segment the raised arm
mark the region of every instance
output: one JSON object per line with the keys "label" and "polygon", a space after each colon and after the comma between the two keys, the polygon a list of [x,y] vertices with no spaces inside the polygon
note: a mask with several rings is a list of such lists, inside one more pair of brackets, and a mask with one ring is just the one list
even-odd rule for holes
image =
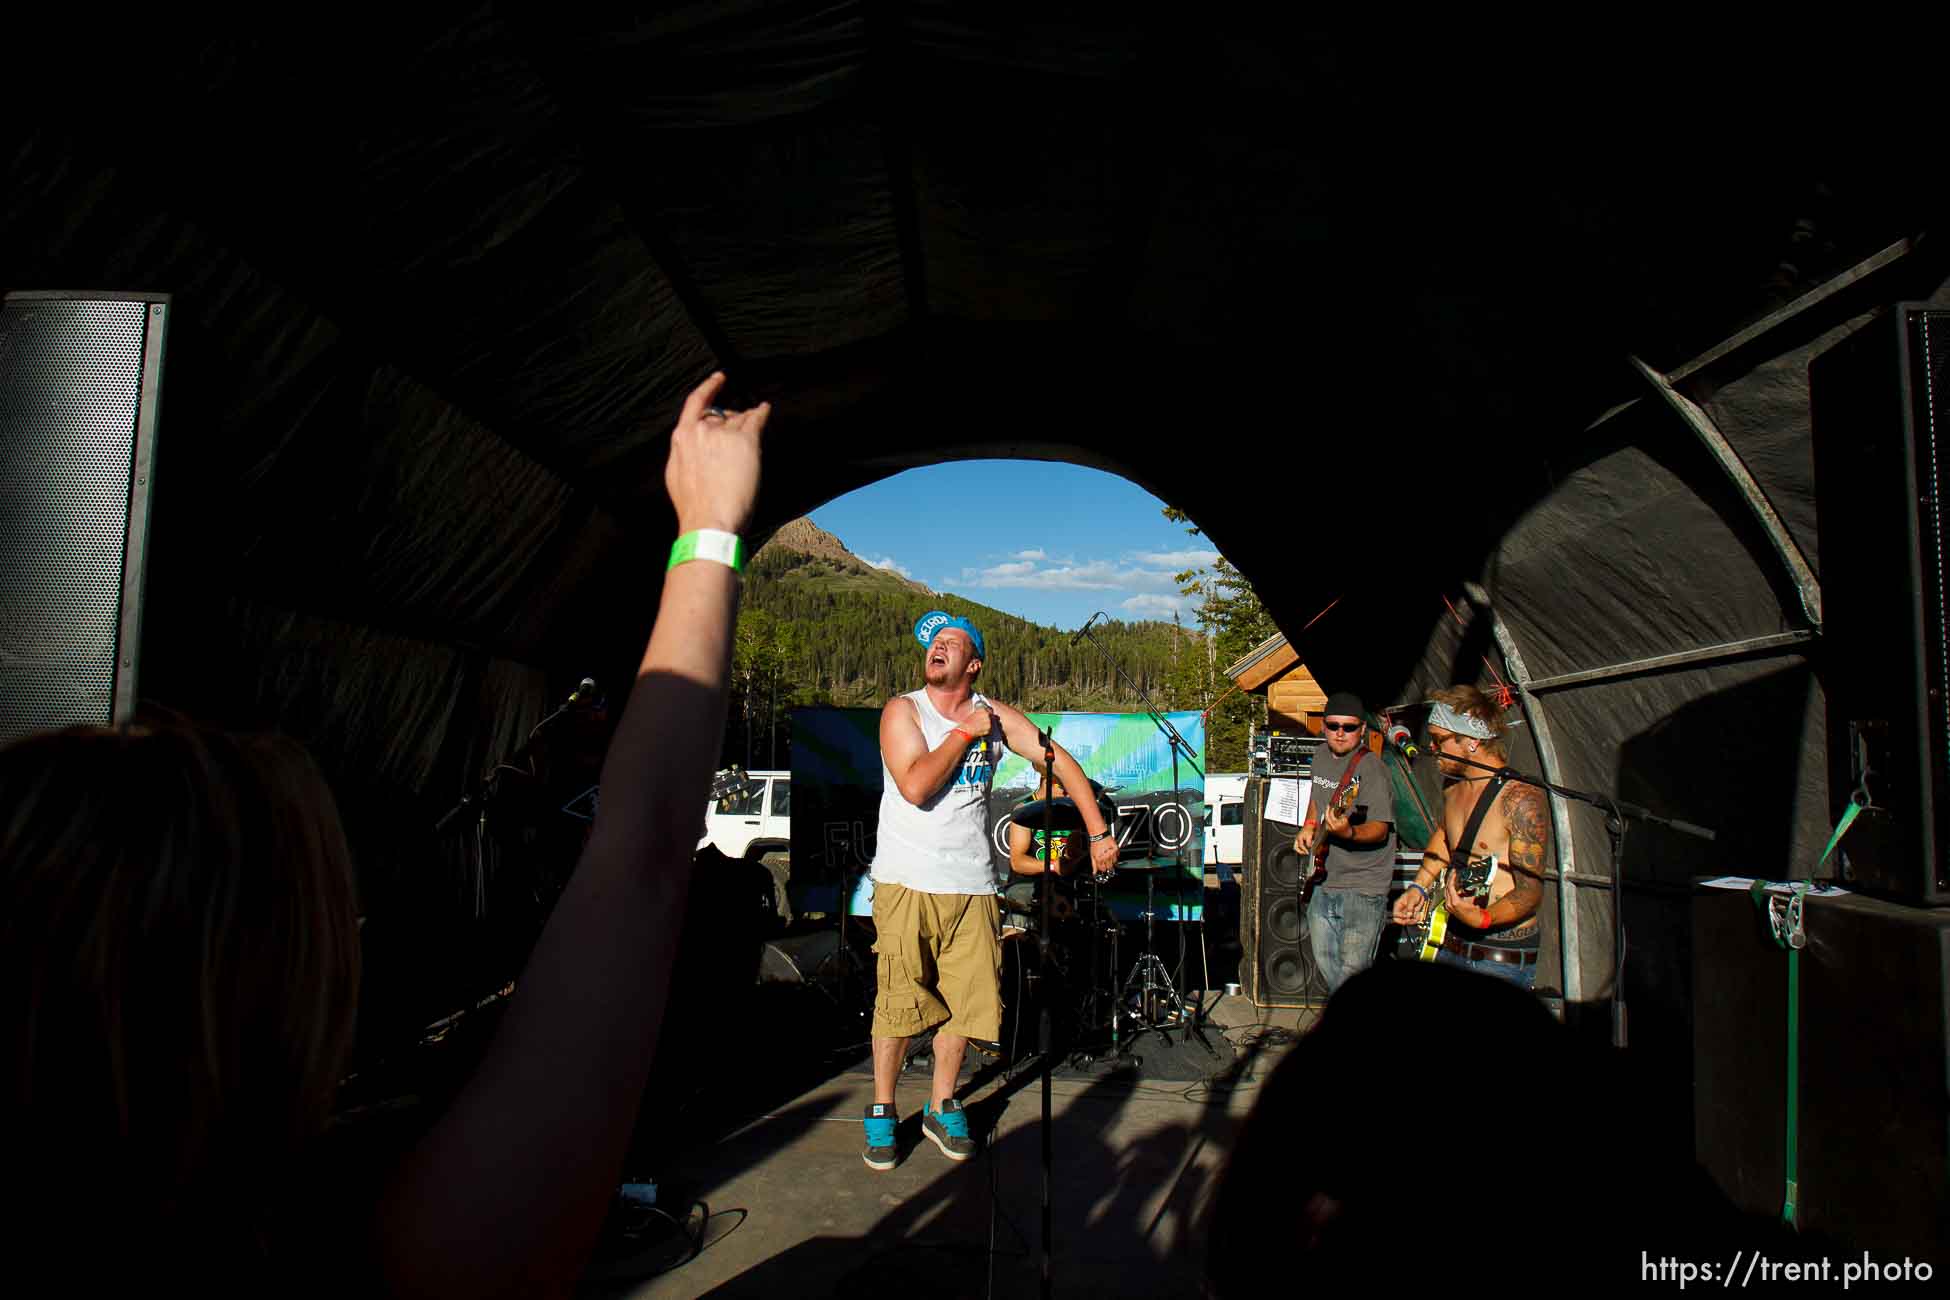
{"label": "raised arm", "polygon": [[962,726],[949,732],[940,745],[929,751],[911,700],[897,696],[884,706],[879,730],[882,757],[901,795],[908,803],[919,806],[943,789],[963,763],[968,747],[989,735],[993,725],[985,708],[972,707]]}
{"label": "raised arm", "polygon": [[[655,626],[601,772],[601,807],[581,858],[540,937],[487,1054],[475,1075],[383,1189],[376,1226],[378,1256],[391,1291],[403,1295],[563,1295],[575,1285],[611,1202],[655,1050],[689,886],[697,823],[723,733],[729,651],[738,597],[738,574],[725,564],[696,559],[666,572]],[[690,394],[673,432],[665,478],[681,535],[703,528],[738,533],[746,524],[758,488],[759,440],[770,406],[724,415],[709,406],[724,380],[716,373]]]}
{"label": "raised arm", "polygon": [[[1038,728],[1019,710],[998,701],[991,701],[1009,749],[1028,760],[1039,772],[1045,759]],[[1085,794],[1080,797],[1073,796],[1090,838],[1089,849],[1093,870],[1106,873],[1115,869],[1119,847],[1094,799]],[[1092,788],[1088,778],[1073,756],[1059,744],[1052,743],[1055,780],[1068,792],[1088,792]]]}

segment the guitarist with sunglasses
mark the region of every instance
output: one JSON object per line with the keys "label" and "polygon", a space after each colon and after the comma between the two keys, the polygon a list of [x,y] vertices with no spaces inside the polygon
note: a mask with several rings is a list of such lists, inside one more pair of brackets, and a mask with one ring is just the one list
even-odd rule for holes
{"label": "guitarist with sunglasses", "polygon": [[[1504,725],[1494,704],[1475,687],[1459,686],[1435,691],[1427,726],[1428,747],[1436,756],[1444,785],[1441,825],[1435,830],[1413,884],[1396,900],[1391,918],[1404,926],[1418,926],[1433,905],[1442,904],[1452,922],[1433,960],[1477,970],[1529,989],[1535,985],[1541,925],[1538,915],[1549,835],[1549,815],[1544,792],[1535,786],[1500,779],[1507,762],[1501,741]],[[1456,866],[1482,863],[1493,857],[1499,869],[1489,874],[1488,899],[1458,891]]]}
{"label": "guitarist with sunglasses", "polygon": [[1324,744],[1312,757],[1310,803],[1294,846],[1303,859],[1313,857],[1317,884],[1308,907],[1308,934],[1315,959],[1331,995],[1349,976],[1371,965],[1387,913],[1387,894],[1392,881],[1395,850],[1392,785],[1383,761],[1369,750],[1365,708],[1358,695],[1339,691],[1326,698],[1323,721]]}

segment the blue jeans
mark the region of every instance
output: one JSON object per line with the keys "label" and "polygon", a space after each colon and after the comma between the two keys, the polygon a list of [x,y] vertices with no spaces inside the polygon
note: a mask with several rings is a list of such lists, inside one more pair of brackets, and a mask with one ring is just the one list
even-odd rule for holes
{"label": "blue jeans", "polygon": [[1439,963],[1452,965],[1502,979],[1528,991],[1534,990],[1537,967],[1535,960],[1521,966],[1510,963],[1479,959],[1471,960],[1449,949],[1445,948],[1438,951],[1435,960]]}
{"label": "blue jeans", "polygon": [[1330,994],[1352,975],[1371,965],[1387,911],[1386,895],[1368,895],[1350,891],[1321,889],[1314,892],[1309,905],[1308,932],[1315,961]]}

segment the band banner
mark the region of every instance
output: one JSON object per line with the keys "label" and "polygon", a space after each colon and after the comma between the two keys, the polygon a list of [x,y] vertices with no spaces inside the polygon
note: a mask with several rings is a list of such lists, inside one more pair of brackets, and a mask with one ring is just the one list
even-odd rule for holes
{"label": "band banner", "polygon": [[[1117,873],[1101,886],[1103,899],[1120,920],[1141,919],[1150,877],[1159,920],[1201,920],[1204,895],[1204,718],[1197,712],[1164,714],[1192,750],[1198,767],[1180,757],[1175,788],[1171,744],[1149,714],[1033,713],[1026,715],[1075,757],[1115,810],[1119,858]],[[792,710],[793,801],[790,893],[795,914],[833,913],[844,881],[854,915],[871,915],[871,877],[882,785],[878,735],[880,710],[821,707]],[[991,861],[999,889],[1008,879],[1007,838],[1012,813],[1032,798],[1036,773],[1026,759],[1009,751],[998,765],[990,797]]]}

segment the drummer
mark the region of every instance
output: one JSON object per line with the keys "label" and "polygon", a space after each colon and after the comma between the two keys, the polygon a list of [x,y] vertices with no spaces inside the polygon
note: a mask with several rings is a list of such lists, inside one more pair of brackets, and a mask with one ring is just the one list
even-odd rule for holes
{"label": "drummer", "polygon": [[[1011,879],[1004,891],[1003,938],[1007,940],[1026,932],[1029,915],[1039,915],[1038,879],[1044,872],[1043,828],[1018,821],[1010,823],[1009,834]],[[1074,875],[1089,859],[1085,837],[1080,831],[1061,829],[1052,832],[1054,842],[1049,855],[1059,879]],[[1033,800],[1068,799],[1062,781],[1048,773]],[[1052,914],[1063,915],[1069,908],[1061,893],[1052,900]],[[1090,793],[1101,807],[1104,797],[1104,787],[1092,780]],[[1105,870],[1100,877],[1111,874]]]}

